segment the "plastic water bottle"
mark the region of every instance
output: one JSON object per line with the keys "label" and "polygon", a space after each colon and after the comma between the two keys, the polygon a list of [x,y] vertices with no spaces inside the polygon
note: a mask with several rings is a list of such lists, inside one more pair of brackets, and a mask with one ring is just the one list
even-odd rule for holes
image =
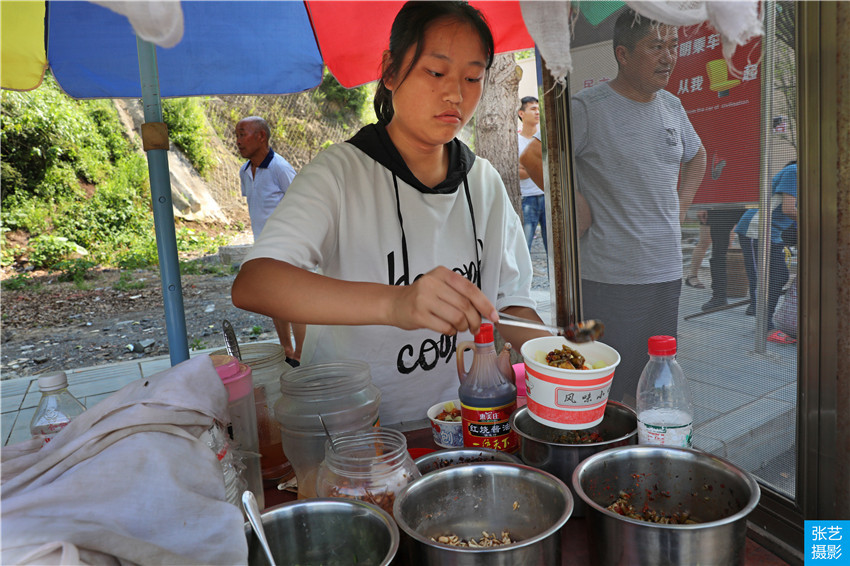
{"label": "plastic water bottle", "polygon": [[638,439],[640,444],[649,444],[688,448],[692,448],[693,416],[693,408],[692,399],[688,384],[676,359],[677,346],[676,339],[670,336],[654,336],[648,339],[648,350],[650,358],[640,377],[637,390]]}
{"label": "plastic water bottle", "polygon": [[249,487],[244,477],[245,466],[234,457],[234,453],[227,439],[228,434],[220,423],[214,422],[212,426],[206,431],[200,437],[215,454],[221,466],[225,488],[225,500],[241,509],[241,494]]}
{"label": "plastic water bottle", "polygon": [[69,392],[66,372],[59,372],[39,376],[37,382],[42,395],[30,424],[30,430],[33,438],[41,438],[44,444],[49,442],[74,418],[83,413],[87,408]]}

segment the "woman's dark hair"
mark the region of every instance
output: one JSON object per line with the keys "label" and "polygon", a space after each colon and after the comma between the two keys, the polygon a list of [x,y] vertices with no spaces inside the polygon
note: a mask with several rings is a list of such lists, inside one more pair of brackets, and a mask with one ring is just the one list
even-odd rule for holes
{"label": "woman's dark hair", "polygon": [[[390,62],[383,71],[374,99],[374,110],[379,121],[387,125],[393,118],[392,93],[385,85],[385,80],[394,77],[401,77],[400,85],[421,56],[425,34],[431,24],[439,20],[450,20],[471,25],[479,35],[486,55],[486,70],[490,68],[494,55],[494,42],[490,28],[481,12],[467,3],[459,1],[411,1],[404,4],[394,20],[391,30],[389,45]],[[401,69],[405,54],[414,45],[415,49],[409,66],[405,69]]]}

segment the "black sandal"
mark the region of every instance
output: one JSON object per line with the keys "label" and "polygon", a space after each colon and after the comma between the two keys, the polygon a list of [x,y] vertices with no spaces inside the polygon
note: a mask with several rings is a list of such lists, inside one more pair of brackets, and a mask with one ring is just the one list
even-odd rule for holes
{"label": "black sandal", "polygon": [[[692,276],[688,275],[685,280],[685,285],[693,288],[700,289],[705,289],[705,285],[700,282],[697,276]],[[696,283],[691,283],[693,279]]]}

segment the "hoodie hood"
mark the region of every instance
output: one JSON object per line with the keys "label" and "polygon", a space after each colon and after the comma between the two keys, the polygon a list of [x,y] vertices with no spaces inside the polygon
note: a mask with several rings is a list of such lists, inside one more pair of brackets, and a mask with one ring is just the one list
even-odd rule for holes
{"label": "hoodie hood", "polygon": [[357,134],[347,141],[388,169],[407,184],[426,194],[449,194],[455,192],[466,177],[474,164],[475,154],[464,144],[456,138],[446,144],[449,152],[449,166],[446,179],[433,188],[426,186],[415,177],[392,142],[383,123],[377,123],[366,126],[359,130]]}

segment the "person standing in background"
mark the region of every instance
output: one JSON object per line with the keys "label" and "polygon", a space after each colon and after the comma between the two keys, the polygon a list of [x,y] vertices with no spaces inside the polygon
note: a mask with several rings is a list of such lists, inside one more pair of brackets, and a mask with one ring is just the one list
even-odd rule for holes
{"label": "person standing in background", "polygon": [[712,249],[710,261],[711,284],[712,294],[711,299],[702,305],[701,310],[707,311],[727,305],[727,287],[728,283],[727,272],[727,252],[730,244],[731,234],[744,212],[744,208],[738,207],[718,207],[707,210],[707,217],[712,243]]}
{"label": "person standing in background", "polygon": [[692,252],[689,273],[685,279],[685,285],[698,289],[704,289],[705,285],[700,281],[698,275],[705,255],[712,242],[709,226],[707,220],[708,210],[700,210],[697,214],[699,225],[699,234],[698,241]]}
{"label": "person standing in background", "polygon": [[[786,343],[786,336],[784,332],[775,330],[773,315],[790,275],[785,259],[786,244],[783,238],[783,232],[797,225],[797,164],[795,160],[788,163],[772,180],[770,245],[768,250],[769,260],[768,289],[767,305],[768,341]],[[758,209],[748,209],[743,215],[735,227],[741,245],[749,286],[750,303],[745,314],[752,316],[756,314],[759,237],[759,220]]]}
{"label": "person standing in background", "polygon": [[617,350],[621,357],[609,398],[633,405],[639,376],[647,360],[646,341],[653,335],[677,336],[679,303],[682,281],[681,224],[706,172],[706,152],[679,99],[665,89],[676,65],[678,53],[678,28],[647,19],[628,9],[616,20],[613,41],[618,73],[614,80],[579,91],[571,100],[572,133],[577,184],[576,202],[582,287],[583,318],[602,320],[606,326],[604,342]]}
{"label": "person standing in background", "polygon": [[[236,128],[236,143],[241,155],[248,160],[240,169],[239,174],[242,195],[246,197],[254,240],[258,238],[268,218],[279,203],[296,174],[292,166],[281,156],[273,151],[269,145],[271,133],[267,121],[259,116],[251,116],[238,121]],[[305,332],[306,326],[272,318],[280,341],[290,362],[299,360]]]}
{"label": "person standing in background", "polygon": [[[519,171],[523,218],[523,228],[529,251],[538,225],[540,226],[544,247],[548,256],[548,248],[544,191],[534,181],[524,166],[520,162]],[[517,115],[523,124],[518,134],[518,144],[519,156],[522,156],[523,152],[534,139],[534,135],[538,132],[540,118],[539,111],[539,102],[537,98],[530,96],[521,98],[521,105]]]}

